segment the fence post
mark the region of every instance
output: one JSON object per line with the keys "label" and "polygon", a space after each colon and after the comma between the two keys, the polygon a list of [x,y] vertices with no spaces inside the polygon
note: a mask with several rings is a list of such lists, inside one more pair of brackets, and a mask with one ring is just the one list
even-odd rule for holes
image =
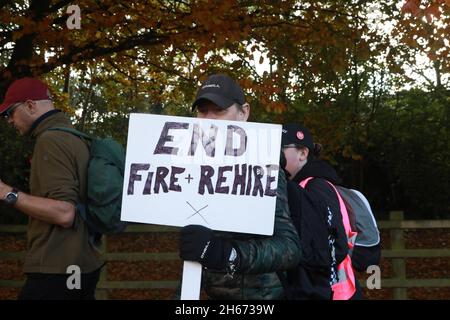
{"label": "fence post", "polygon": [[[404,230],[400,228],[398,229],[391,229],[390,233],[391,243],[391,250],[401,250],[405,249]],[[406,271],[405,260],[402,256],[402,258],[393,258],[392,260],[393,278],[400,280],[406,280]],[[394,300],[407,300],[407,288],[393,288],[393,296]],[[391,211],[390,214],[390,221],[403,221],[404,217],[403,211]]]}
{"label": "fence post", "polygon": [[[100,256],[102,260],[102,261],[106,262],[107,248],[107,236],[103,234],[101,241],[100,252]],[[108,294],[107,289],[97,289],[96,292],[96,299],[99,300],[108,300]],[[103,284],[107,281],[107,265],[104,265],[101,271],[98,285]]]}

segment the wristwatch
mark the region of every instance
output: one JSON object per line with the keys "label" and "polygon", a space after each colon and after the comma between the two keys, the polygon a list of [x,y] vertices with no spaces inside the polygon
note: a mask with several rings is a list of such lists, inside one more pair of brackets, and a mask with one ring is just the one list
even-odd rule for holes
{"label": "wristwatch", "polygon": [[13,187],[12,191],[8,192],[3,200],[7,205],[12,206],[17,202],[18,198],[18,189],[14,188]]}

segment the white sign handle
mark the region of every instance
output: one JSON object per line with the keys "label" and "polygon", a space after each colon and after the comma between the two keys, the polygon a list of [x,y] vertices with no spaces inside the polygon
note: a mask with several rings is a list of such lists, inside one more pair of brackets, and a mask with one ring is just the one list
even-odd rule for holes
{"label": "white sign handle", "polygon": [[200,296],[201,279],[202,271],[202,266],[200,263],[191,261],[184,261],[182,282],[181,295],[180,300],[199,300]]}

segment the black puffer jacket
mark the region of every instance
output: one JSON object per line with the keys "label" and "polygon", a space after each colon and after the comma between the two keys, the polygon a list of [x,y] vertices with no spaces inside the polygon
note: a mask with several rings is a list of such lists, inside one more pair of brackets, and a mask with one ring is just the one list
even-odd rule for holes
{"label": "black puffer jacket", "polygon": [[[329,233],[333,234],[335,241],[334,246],[337,265],[345,258],[348,253],[347,239],[342,221],[342,217],[339,207],[339,201],[333,189],[328,183],[339,184],[340,180],[335,170],[325,162],[320,160],[313,160],[308,162],[292,180],[288,182],[288,198],[292,219],[298,231],[301,242],[301,262],[297,267],[289,271],[284,279],[288,299],[331,299],[332,293],[329,282],[330,278],[331,255],[328,239]],[[331,229],[327,225],[327,215],[329,209],[333,214]],[[310,180],[304,189],[299,186],[299,182],[310,177],[315,177]],[[361,289],[357,283],[357,290],[353,298],[360,297]]]}

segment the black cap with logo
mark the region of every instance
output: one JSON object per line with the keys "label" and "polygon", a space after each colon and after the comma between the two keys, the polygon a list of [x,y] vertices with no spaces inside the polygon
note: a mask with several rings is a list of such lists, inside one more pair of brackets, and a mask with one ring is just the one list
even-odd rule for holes
{"label": "black cap with logo", "polygon": [[282,130],[282,146],[292,145],[303,146],[309,148],[310,152],[314,151],[314,144],[312,136],[307,128],[297,124],[292,123],[283,125]]}
{"label": "black cap with logo", "polygon": [[212,102],[218,106],[223,109],[227,109],[235,103],[237,103],[241,105],[245,104],[245,100],[244,93],[242,89],[237,82],[228,76],[224,74],[215,74],[208,77],[202,84],[200,88],[197,93],[196,98],[192,106],[192,110],[194,110],[202,100],[207,100]]}

